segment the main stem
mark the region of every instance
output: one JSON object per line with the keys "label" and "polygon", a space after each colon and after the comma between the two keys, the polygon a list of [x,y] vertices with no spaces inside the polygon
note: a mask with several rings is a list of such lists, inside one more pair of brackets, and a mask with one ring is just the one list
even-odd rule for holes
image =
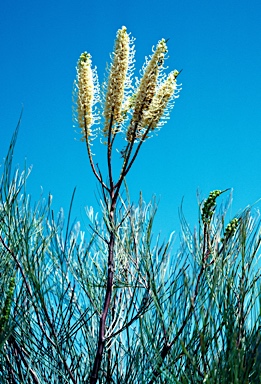
{"label": "main stem", "polygon": [[120,175],[118,181],[115,185],[113,181],[111,163],[111,151],[114,138],[112,138],[112,131],[113,115],[112,115],[109,129],[108,140],[108,149],[107,156],[109,179],[109,188],[103,184],[101,177],[100,180],[104,192],[105,188],[109,193],[111,206],[110,207],[109,218],[110,224],[109,231],[108,254],[108,259],[107,284],[102,315],[100,319],[98,341],[96,356],[90,378],[90,384],[96,384],[98,379],[98,374],[101,366],[105,344],[106,319],[107,317],[111,301],[113,287],[114,269],[114,257],[115,235],[114,229],[115,227],[115,221],[114,217],[117,200],[119,196],[120,189],[124,179],[130,168],[126,171],[129,161],[129,157],[131,154],[134,142],[134,138],[128,152],[128,158],[124,160],[123,171]]}
{"label": "main stem", "polygon": [[98,342],[96,355],[90,379],[90,384],[96,384],[98,379],[98,373],[100,369],[104,350],[105,344],[105,340],[106,320],[108,313],[110,305],[112,293],[113,286],[114,270],[114,256],[115,234],[113,229],[114,225],[114,214],[116,203],[115,196],[113,196],[113,191],[111,191],[111,203],[112,201],[110,212],[110,225],[111,223],[110,235],[108,245],[108,265],[107,284],[105,297],[103,311],[100,319],[99,330]]}

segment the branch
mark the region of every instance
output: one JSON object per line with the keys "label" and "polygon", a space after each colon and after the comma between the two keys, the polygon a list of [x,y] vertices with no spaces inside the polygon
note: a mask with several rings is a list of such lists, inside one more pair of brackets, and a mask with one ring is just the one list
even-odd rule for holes
{"label": "branch", "polygon": [[[56,343],[49,337],[44,328],[41,322],[39,313],[37,308],[34,302],[33,294],[30,287],[28,283],[21,264],[18,259],[8,246],[6,244],[3,239],[1,235],[0,236],[0,241],[4,247],[13,258],[18,267],[20,271],[26,286],[26,288],[32,300],[32,304],[36,313],[38,324],[43,334],[51,344],[52,346],[56,348],[58,347],[57,338],[56,334],[48,314],[45,305],[44,305],[43,309],[48,323],[56,340]],[[60,357],[61,358],[68,373],[73,383],[76,384],[76,382],[69,367],[68,367],[67,363],[61,353],[59,353]],[[41,300],[42,302],[43,304],[43,300]]]}
{"label": "branch", "polygon": [[97,179],[102,186],[108,191],[109,191],[109,189],[106,185],[102,180],[97,172],[95,168],[95,166],[93,162],[92,155],[90,147],[90,143],[88,139],[86,139],[86,143],[87,151],[91,167],[94,174]]}
{"label": "branch", "polygon": [[[108,249],[108,270],[107,285],[105,297],[103,311],[100,320],[99,330],[98,343],[96,355],[90,379],[90,384],[96,384],[98,377],[98,372],[99,372],[102,360],[102,356],[104,351],[105,343],[105,336],[106,320],[110,304],[112,293],[113,286],[114,268],[114,263],[113,256],[114,250],[115,234],[111,231],[109,244]],[[111,213],[113,214],[113,210]]]}

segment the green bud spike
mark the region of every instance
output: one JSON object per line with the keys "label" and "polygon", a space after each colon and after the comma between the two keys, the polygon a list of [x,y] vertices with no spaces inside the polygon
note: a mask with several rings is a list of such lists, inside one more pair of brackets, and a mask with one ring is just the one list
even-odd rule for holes
{"label": "green bud spike", "polygon": [[224,238],[220,240],[223,242],[225,242],[226,241],[234,235],[237,229],[239,224],[239,220],[237,218],[233,218],[235,219],[232,219],[230,223],[229,223],[225,229],[224,236]]}
{"label": "green bud spike", "polygon": [[201,213],[202,220],[204,224],[209,224],[214,213],[216,206],[216,198],[221,194],[226,191],[227,191],[227,189],[225,190],[217,190],[211,191],[208,198],[206,199],[202,208],[202,215]]}

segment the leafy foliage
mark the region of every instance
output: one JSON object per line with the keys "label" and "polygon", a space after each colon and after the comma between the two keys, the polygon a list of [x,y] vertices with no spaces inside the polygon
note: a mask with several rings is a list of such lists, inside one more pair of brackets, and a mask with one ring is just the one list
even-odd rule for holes
{"label": "leafy foliage", "polygon": [[[158,237],[153,240],[153,222],[156,212],[155,201],[146,206],[141,197],[137,208],[122,198],[117,211],[118,227],[113,229],[115,236],[115,255],[113,291],[107,322],[104,356],[99,374],[99,383],[226,383],[260,383],[260,274],[258,262],[260,251],[260,223],[257,213],[254,218],[249,207],[226,226],[226,207],[222,206],[219,213],[213,208],[211,220],[204,220],[204,200],[198,229],[191,232],[181,212],[182,234],[181,246],[176,254],[171,251],[171,239],[163,244]],[[88,383],[95,355],[107,273],[108,213],[105,205],[101,219],[91,208],[87,211],[92,232],[89,238],[82,232],[79,223],[69,224],[61,211],[56,220],[51,209],[51,197],[47,202],[41,201],[33,209],[25,190],[27,173],[15,171],[13,175],[10,168],[17,130],[5,161],[1,181],[0,268],[1,272],[0,289],[1,296],[0,317],[0,378],[3,383]],[[232,222],[233,232],[229,231]]]}

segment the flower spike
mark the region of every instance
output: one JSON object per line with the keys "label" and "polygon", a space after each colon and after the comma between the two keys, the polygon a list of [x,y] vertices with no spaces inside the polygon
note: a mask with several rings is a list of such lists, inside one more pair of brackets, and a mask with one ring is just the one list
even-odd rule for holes
{"label": "flower spike", "polygon": [[153,98],[149,107],[147,111],[144,112],[141,122],[141,127],[149,127],[151,131],[155,129],[158,125],[159,121],[163,115],[166,108],[175,91],[177,86],[176,82],[176,78],[179,72],[175,70],[175,71],[171,72],[165,81],[161,86]]}
{"label": "flower spike", "polygon": [[155,51],[150,60],[147,64],[145,68],[144,73],[139,86],[135,100],[135,104],[133,114],[129,128],[127,132],[127,140],[132,142],[133,138],[133,134],[136,138],[141,136],[140,131],[142,127],[141,123],[142,117],[144,112],[149,109],[150,104],[156,91],[157,86],[157,82],[160,71],[164,63],[165,55],[167,51],[167,47],[165,39],[162,39],[158,44]]}
{"label": "flower spike", "polygon": [[78,107],[78,121],[79,125],[82,130],[83,137],[87,140],[91,132],[90,129],[93,123],[92,114],[93,92],[94,88],[92,76],[91,65],[91,55],[84,51],[81,55],[79,59],[77,69],[78,91],[78,97],[77,101]]}
{"label": "flower spike", "polygon": [[89,141],[93,133],[91,128],[95,123],[97,119],[97,115],[94,114],[93,108],[95,104],[99,101],[99,87],[97,74],[96,69],[97,68],[91,69],[92,62],[90,53],[85,52],[81,54],[81,55],[78,61],[77,70],[77,82],[75,82],[76,91],[77,95],[77,120],[83,136],[82,139],[84,141]]}
{"label": "flower spike", "polygon": [[122,111],[122,105],[124,97],[124,89],[126,77],[128,71],[129,57],[129,46],[130,42],[129,35],[127,34],[127,30],[124,26],[118,31],[117,36],[115,43],[115,47],[113,55],[113,61],[111,65],[108,82],[105,105],[104,113],[105,121],[104,129],[103,130],[106,137],[110,130],[114,135],[118,130],[117,125],[122,122],[123,118]]}

